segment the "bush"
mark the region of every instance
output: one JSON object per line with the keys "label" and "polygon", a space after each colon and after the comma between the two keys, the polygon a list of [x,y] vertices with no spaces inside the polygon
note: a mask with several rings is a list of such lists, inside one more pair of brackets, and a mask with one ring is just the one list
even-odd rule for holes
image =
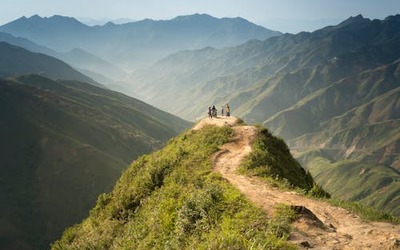
{"label": "bush", "polygon": [[283,140],[275,137],[265,128],[259,128],[259,135],[253,145],[253,151],[246,159],[240,168],[242,172],[252,175],[263,177],[269,177],[283,182],[287,182],[285,186],[289,186],[306,190],[306,191],[310,190],[313,186],[314,181],[310,174],[306,172],[296,160],[292,156],[287,146]]}

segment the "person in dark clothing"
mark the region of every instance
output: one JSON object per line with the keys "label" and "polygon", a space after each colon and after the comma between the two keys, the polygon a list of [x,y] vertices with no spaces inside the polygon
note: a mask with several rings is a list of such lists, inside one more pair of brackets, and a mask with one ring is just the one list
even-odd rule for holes
{"label": "person in dark clothing", "polygon": [[217,108],[216,110],[215,105],[213,105],[211,111],[212,117],[217,117]]}

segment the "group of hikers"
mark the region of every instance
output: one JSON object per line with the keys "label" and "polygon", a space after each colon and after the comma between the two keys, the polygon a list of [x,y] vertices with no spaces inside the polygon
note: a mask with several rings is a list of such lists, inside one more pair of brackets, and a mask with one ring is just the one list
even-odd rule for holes
{"label": "group of hikers", "polygon": [[[208,115],[210,119],[211,117],[211,120],[214,116],[216,119],[217,115],[217,109],[214,104],[211,108],[211,105],[208,110]],[[221,116],[225,116],[225,112],[227,117],[231,116],[230,115],[230,108],[228,104],[225,105],[227,106],[222,106],[221,109]]]}

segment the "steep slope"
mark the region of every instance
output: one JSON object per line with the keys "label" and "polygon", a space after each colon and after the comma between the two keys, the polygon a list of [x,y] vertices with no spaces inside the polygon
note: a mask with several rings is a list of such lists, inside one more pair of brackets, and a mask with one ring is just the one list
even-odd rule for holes
{"label": "steep slope", "polygon": [[187,127],[189,123],[132,98],[85,83],[74,81],[55,81],[35,75],[29,75],[16,78],[0,80],[0,113],[2,118],[0,122],[0,190],[1,204],[0,209],[1,249],[45,249],[61,232],[67,226],[72,225],[86,216],[89,209],[95,204],[96,198],[101,192],[108,192],[127,164],[140,155],[147,153],[159,148],[170,138]]}
{"label": "steep slope", "polygon": [[[318,168],[318,161],[309,166],[313,157],[323,156],[327,162],[342,164],[348,166],[334,170],[341,181],[333,182],[329,187],[324,185],[329,181],[329,173],[323,178],[315,178],[332,194],[344,199],[359,200],[397,214],[399,188],[397,184],[399,173],[392,170],[398,168],[399,160],[399,132],[396,126],[400,112],[397,100],[399,78],[400,38],[400,14],[381,20],[369,20],[360,16],[352,17],[342,23],[309,33],[304,32],[296,35],[287,34],[262,41],[252,41],[237,47],[222,49],[207,48],[202,50],[180,52],[162,60],[136,77],[134,88],[138,95],[149,96],[145,100],[163,109],[191,120],[205,116],[207,107],[214,104],[218,107],[229,103],[234,114],[242,116],[248,123],[261,123],[285,139],[300,158],[300,153],[310,150],[310,155],[301,155],[302,162],[315,176],[324,171],[327,165],[323,164]],[[349,174],[362,171],[364,165],[377,170],[370,173],[375,176],[373,185],[363,180],[369,176]],[[378,195],[386,189],[392,190],[384,196]],[[385,175],[390,175],[389,179],[385,180]],[[347,192],[353,187],[353,192]]]}
{"label": "steep slope", "polygon": [[[207,126],[201,129],[192,130],[182,134],[170,141],[165,148],[155,153],[142,157],[133,163],[122,176],[111,193],[101,195],[95,208],[91,211],[91,215],[80,224],[66,230],[61,240],[54,243],[52,249],[78,248],[112,249],[127,248],[134,249],[167,248],[179,249],[218,248],[226,249],[234,247],[244,249],[252,247],[260,248],[277,247],[292,249],[290,245],[283,241],[278,239],[278,235],[273,233],[265,234],[268,229],[268,223],[263,212],[251,205],[242,196],[217,174],[212,171],[211,155],[222,145],[232,137],[232,129],[226,126],[219,128],[211,126]],[[238,121],[232,118],[223,120],[234,124]],[[300,165],[288,165],[287,168],[296,168]]]}
{"label": "steep slope", "polygon": [[[157,248],[192,249],[296,249],[296,245],[325,249],[362,248],[385,249],[398,246],[399,225],[384,223],[363,222],[355,215],[341,208],[332,206],[325,202],[311,199],[293,192],[287,192],[274,188],[259,178],[240,175],[235,171],[246,157],[248,164],[264,165],[256,167],[268,171],[278,171],[286,168],[290,173],[272,177],[283,180],[289,177],[295,171],[303,181],[295,180],[309,191],[313,181],[299,166],[291,156],[285,144],[265,130],[260,130],[251,126],[237,125],[238,120],[232,117],[200,121],[193,129],[172,140],[163,150],[143,157],[132,164],[120,179],[111,193],[101,195],[96,206],[91,212],[90,216],[80,224],[66,230],[62,238],[52,245],[52,249],[80,248],[113,249],[125,248],[140,249]],[[250,155],[254,141],[268,157],[260,159],[257,153]],[[248,200],[222,178],[220,174],[247,196],[257,207],[250,205]],[[276,160],[277,165],[263,160],[268,158]],[[287,183],[296,186],[291,180],[287,179]],[[282,167],[282,161],[287,163]]]}
{"label": "steep slope", "polygon": [[264,39],[281,33],[268,30],[240,18],[228,18],[218,19],[205,14],[196,14],[187,16],[180,16],[170,20],[160,21],[146,20],[118,25],[112,23],[108,23],[102,26],[96,26],[92,27],[84,25],[73,18],[58,16],[47,18],[42,18],[36,15],[29,18],[23,17],[0,27],[0,31],[24,38],[58,51],[64,52],[77,48],[83,49],[97,56],[124,68],[134,66],[147,65],[173,52],[184,49],[197,49],[207,46],[221,47],[238,45],[251,39]]}
{"label": "steep slope", "polygon": [[[63,53],[57,52],[46,47],[38,45],[35,43],[25,38],[19,37],[18,38],[6,33],[0,32],[0,41],[2,41],[25,49],[35,53],[39,53],[54,57],[63,61],[67,63],[72,66],[79,71],[95,80],[100,83],[105,84],[109,84],[115,81],[121,80],[126,77],[126,73],[122,70],[108,62],[91,54],[84,50],[75,48],[68,52]],[[108,77],[104,76],[106,73]]]}
{"label": "steep slope", "polygon": [[[327,249],[336,249],[353,248],[362,249],[366,248],[375,249],[385,249],[398,247],[398,233],[400,229],[399,225],[395,226],[389,223],[367,223],[345,209],[335,207],[326,202],[317,201],[292,192],[284,192],[268,185],[256,176],[246,177],[237,173],[240,163],[250,154],[253,162],[261,163],[264,169],[266,164],[270,169],[261,175],[285,176],[289,182],[308,190],[313,179],[306,176],[297,168],[288,169],[278,165],[273,165],[272,161],[261,161],[259,148],[253,151],[252,145],[256,137],[258,146],[263,145],[268,146],[262,150],[268,152],[275,161],[279,162],[279,158],[283,159],[285,155],[279,153],[280,144],[278,140],[273,140],[271,134],[265,130],[259,132],[254,126],[234,126],[234,137],[230,142],[223,145],[213,159],[215,170],[221,173],[229,182],[235,186],[247,197],[271,216],[273,216],[278,203],[290,205],[300,214],[293,226],[294,229],[289,241],[304,247],[307,242],[308,248]],[[257,175],[261,174],[260,170]]]}
{"label": "steep slope", "polygon": [[0,41],[8,43],[12,45],[17,46],[23,48],[32,52],[45,54],[50,56],[54,56],[57,52],[48,48],[44,46],[41,46],[25,38],[20,37],[16,37],[10,34],[2,32],[0,32]]}
{"label": "steep slope", "polygon": [[99,83],[77,71],[61,60],[39,53],[34,53],[25,49],[10,44],[5,42],[0,42],[0,77],[5,78],[3,77],[28,74],[38,74],[53,79],[74,80],[81,81],[100,86]]}
{"label": "steep slope", "polygon": [[[294,119],[291,115],[300,113],[306,116],[310,116],[311,105],[313,109],[313,116],[318,117],[325,116],[321,123],[310,127],[305,120],[303,126],[299,123],[296,131],[286,126],[280,126],[282,133],[288,130],[300,136],[289,141],[291,148],[316,179],[328,191],[346,199],[362,201],[366,204],[378,207],[399,215],[399,202],[398,195],[400,188],[398,184],[400,180],[398,146],[400,142],[400,132],[398,128],[400,111],[399,107],[399,62],[379,68],[375,70],[368,71],[330,86],[309,101],[280,113],[267,124],[271,126],[279,126],[278,123],[285,124]],[[334,102],[328,100],[335,98],[335,105],[328,108],[318,104]],[[301,128],[309,128],[309,133],[301,132]],[[345,94],[332,96],[332,93],[345,93]]]}
{"label": "steep slope", "polygon": [[[399,25],[400,15],[381,20],[370,20],[359,16],[350,18],[346,21],[336,26],[329,27],[310,33],[303,32],[296,35],[287,34],[262,41],[251,41],[240,46],[232,48],[219,50],[210,48],[194,51],[179,52],[160,61],[148,70],[142,72],[135,80],[132,87],[144,96],[151,96],[146,100],[159,107],[182,116],[188,119],[195,120],[204,114],[204,103],[225,103],[229,100],[233,106],[248,122],[259,122],[264,121],[272,115],[295,104],[300,100],[311,93],[341,79],[384,64],[389,64],[400,58],[400,51],[397,45],[399,41]],[[182,97],[193,96],[194,105],[185,101]],[[165,85],[171,90],[165,91]]]}
{"label": "steep slope", "polygon": [[[110,84],[114,81],[120,81],[126,77],[127,73],[121,69],[114,65],[98,57],[91,54],[84,50],[75,48],[68,52],[64,53],[57,53],[55,57],[60,59],[72,65],[79,70],[84,72],[88,72],[92,75],[94,79],[100,79],[99,83]],[[103,79],[100,78],[103,77]]]}

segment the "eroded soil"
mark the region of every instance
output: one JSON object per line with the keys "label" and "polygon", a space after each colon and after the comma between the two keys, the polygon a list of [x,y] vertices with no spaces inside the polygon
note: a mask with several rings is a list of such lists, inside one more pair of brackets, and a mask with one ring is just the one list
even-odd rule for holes
{"label": "eroded soil", "polygon": [[400,249],[400,225],[394,225],[389,223],[369,222],[363,221],[356,215],[342,208],[335,207],[323,201],[315,200],[293,192],[286,192],[270,186],[256,177],[250,177],[237,174],[236,170],[244,157],[252,151],[251,146],[258,130],[252,126],[243,126],[237,125],[238,120],[234,117],[222,117],[211,119],[204,119],[193,128],[200,129],[206,125],[229,126],[233,128],[234,132],[234,138],[229,142],[223,145],[220,149],[213,157],[215,171],[220,172],[231,184],[235,186],[252,202],[263,209],[269,216],[273,216],[276,205],[281,203],[295,206],[305,211],[293,225],[294,229],[290,239],[291,242],[304,249],[380,249],[384,250],[389,249]]}

